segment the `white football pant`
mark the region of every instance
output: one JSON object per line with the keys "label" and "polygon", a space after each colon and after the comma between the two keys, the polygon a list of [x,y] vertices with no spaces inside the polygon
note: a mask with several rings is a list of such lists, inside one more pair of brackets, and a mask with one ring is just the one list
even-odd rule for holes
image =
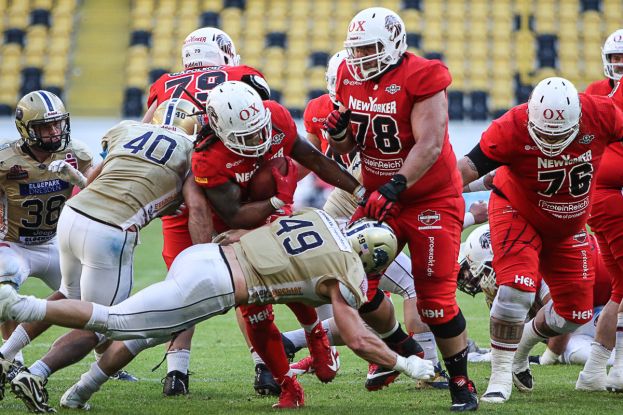
{"label": "white football pant", "polygon": [[58,240],[56,236],[54,238],[44,243],[35,245],[26,245],[19,243],[4,241],[0,241],[0,282],[10,282],[14,284],[19,288],[29,276],[40,278],[48,287],[55,291],[59,288],[61,281],[61,273],[59,263]]}

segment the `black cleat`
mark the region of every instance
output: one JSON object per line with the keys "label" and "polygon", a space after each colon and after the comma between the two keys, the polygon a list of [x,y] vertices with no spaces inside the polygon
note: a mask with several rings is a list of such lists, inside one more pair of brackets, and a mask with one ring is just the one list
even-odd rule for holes
{"label": "black cleat", "polygon": [[11,391],[20,399],[21,399],[31,412],[40,413],[46,413],[55,412],[57,411],[48,404],[48,393],[45,387],[48,381],[40,377],[32,374],[27,370],[23,370],[17,374],[11,383]]}
{"label": "black cleat", "polygon": [[255,365],[255,370],[254,389],[258,395],[269,396],[269,395],[276,396],[280,396],[281,392],[281,388],[280,387],[275,380],[272,374],[266,366],[266,365],[261,363]]}
{"label": "black cleat", "polygon": [[451,379],[449,383],[449,387],[452,401],[451,411],[457,412],[472,411],[476,411],[479,405],[477,393],[474,383],[465,377],[463,376],[458,376]]}
{"label": "black cleat", "polygon": [[289,362],[293,362],[295,355],[302,348],[297,348],[293,343],[292,341],[282,334],[281,333],[281,337],[284,348],[285,353],[289,361]]}
{"label": "black cleat", "polygon": [[533,389],[533,377],[529,368],[519,373],[513,373],[513,382],[517,388],[521,392],[531,392]]}
{"label": "black cleat", "polygon": [[185,395],[189,393],[189,375],[181,373],[180,371],[175,370],[168,373],[166,377],[163,380],[163,396],[172,396]]}

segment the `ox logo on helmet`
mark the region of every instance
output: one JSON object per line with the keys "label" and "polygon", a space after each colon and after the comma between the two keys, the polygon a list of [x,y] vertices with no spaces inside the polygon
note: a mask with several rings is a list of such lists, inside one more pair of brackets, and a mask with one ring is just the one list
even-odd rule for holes
{"label": "ox logo on helmet", "polygon": [[490,237],[490,231],[488,231],[484,233],[479,237],[479,242],[482,249],[489,249],[491,244]]}
{"label": "ox logo on helmet", "polygon": [[399,21],[398,20],[394,15],[389,15],[385,17],[385,27],[391,34],[389,38],[390,41],[394,41],[397,37],[398,38],[402,31],[402,28]]}
{"label": "ox logo on helmet", "polygon": [[349,32],[358,31],[365,31],[364,27],[365,21],[366,20],[362,21],[352,21],[348,29]]}
{"label": "ox logo on helmet", "polygon": [[239,116],[241,120],[245,121],[251,118],[254,114],[259,114],[260,110],[256,107],[256,104],[251,104],[250,106],[240,111]]}
{"label": "ox logo on helmet", "polygon": [[563,113],[564,113],[564,109],[558,109],[554,110],[550,109],[544,109],[543,114],[544,118],[550,120],[554,119],[555,120],[565,120]]}

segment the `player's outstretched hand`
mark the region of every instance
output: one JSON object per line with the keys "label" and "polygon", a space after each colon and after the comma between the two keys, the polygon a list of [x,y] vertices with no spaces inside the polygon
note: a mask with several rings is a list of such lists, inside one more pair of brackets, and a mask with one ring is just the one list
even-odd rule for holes
{"label": "player's outstretched hand", "polygon": [[86,186],[87,180],[85,176],[78,170],[65,161],[63,160],[54,160],[48,167],[48,171],[54,173],[62,180],[70,183],[77,186],[82,189]]}
{"label": "player's outstretched hand", "polygon": [[418,357],[414,355],[407,358],[400,356],[397,357],[397,362],[394,369],[404,373],[414,379],[427,380],[433,378],[435,374],[434,370],[434,366],[432,362]]}
{"label": "player's outstretched hand", "polygon": [[286,158],[288,165],[286,174],[282,175],[277,168],[273,167],[271,171],[276,184],[277,192],[275,196],[278,199],[283,202],[284,205],[292,204],[294,194],[297,184],[297,167],[290,158]]}
{"label": "player's outstretched hand", "polygon": [[375,219],[381,222],[398,214],[399,209],[397,203],[399,194],[406,189],[406,178],[400,174],[396,174],[391,180],[383,185],[377,190],[372,193],[366,201],[364,210],[365,216]]}

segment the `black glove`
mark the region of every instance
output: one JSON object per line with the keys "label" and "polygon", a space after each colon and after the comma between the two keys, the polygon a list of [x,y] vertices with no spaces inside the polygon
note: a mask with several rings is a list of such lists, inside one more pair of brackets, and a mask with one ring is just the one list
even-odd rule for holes
{"label": "black glove", "polygon": [[205,124],[197,134],[194,143],[194,149],[197,153],[205,150],[215,142],[219,139],[218,138],[213,130],[209,124]]}
{"label": "black glove", "polygon": [[323,127],[334,140],[338,141],[343,139],[350,124],[351,111],[347,110],[341,113],[337,110],[334,110],[328,115]]}

